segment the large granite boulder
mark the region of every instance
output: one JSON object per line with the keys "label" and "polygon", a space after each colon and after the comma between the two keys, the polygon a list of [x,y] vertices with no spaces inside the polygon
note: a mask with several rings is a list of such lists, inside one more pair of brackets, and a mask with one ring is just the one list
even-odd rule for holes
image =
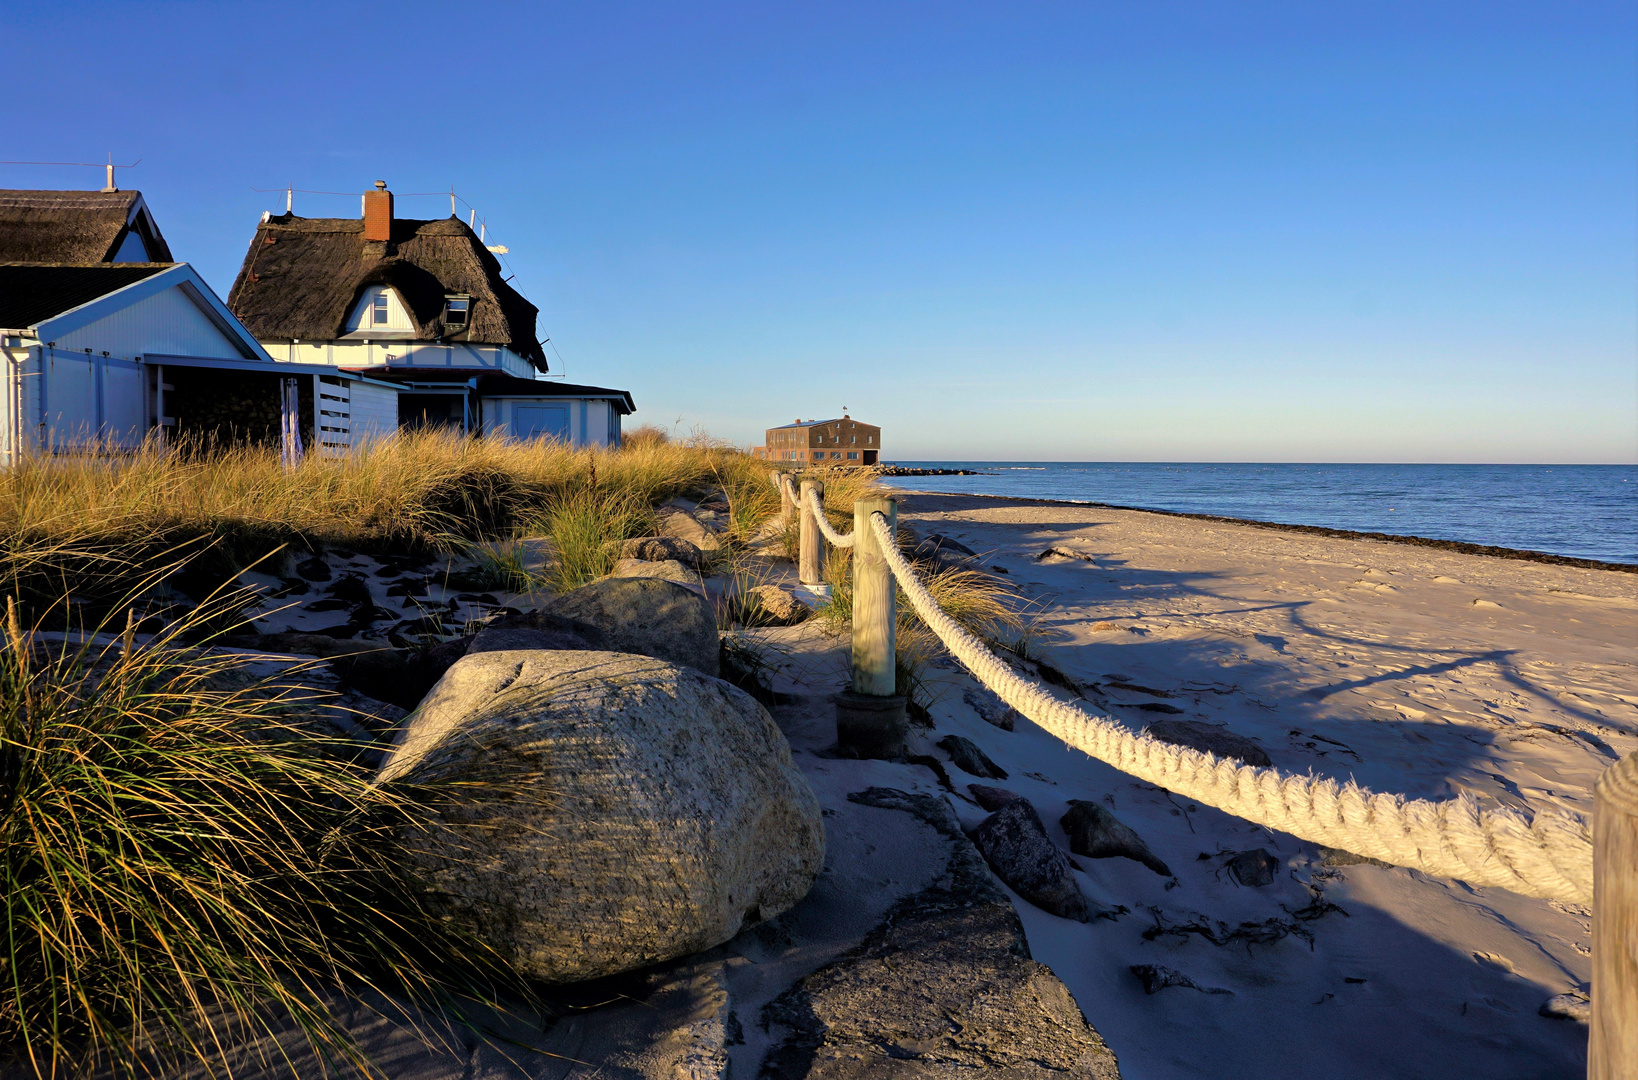
{"label": "large granite boulder", "polygon": [[590,626],[603,634],[607,651],[633,653],[688,666],[713,677],[719,673],[720,644],[715,614],[704,597],[675,582],[653,578],[604,578],[552,599],[544,613]]}
{"label": "large granite boulder", "polygon": [[722,545],[716,531],[703,523],[692,513],[672,504],[667,504],[657,508],[656,513],[659,520],[661,535],[686,541],[701,552],[706,560],[720,552]]}
{"label": "large granite boulder", "polygon": [[704,584],[700,576],[683,563],[676,560],[650,561],[632,558],[623,558],[618,560],[608,576],[614,578],[652,578],[670,581],[684,586],[702,597],[706,595]]}
{"label": "large granite boulder", "polygon": [[799,981],[763,1010],[763,1025],[777,1039],[761,1065],[761,1080],[858,1080],[881,1076],[902,1080],[964,1080],[984,1074],[1009,1080],[1119,1080],[1118,1062],[1053,971],[1032,959],[1018,914],[960,831],[958,820],[943,799],[884,787],[849,794],[850,802],[907,812],[938,831],[948,842],[949,859],[932,885],[899,901],[860,946]]}
{"label": "large granite boulder", "polygon": [[706,949],[731,938],[743,925],[775,916],[805,895],[823,865],[824,833],[817,801],[791,759],[789,746],[767,712],[745,692],[689,668],[645,657],[604,652],[518,651],[469,654],[452,667],[405,725],[379,773],[384,783],[464,783],[438,820],[406,837],[406,847],[438,903],[473,925],[530,978],[564,983],[616,973]]}
{"label": "large granite boulder", "polygon": [[1090,800],[1069,800],[1069,810],[1060,818],[1060,824],[1069,839],[1071,852],[1090,858],[1125,857],[1139,862],[1160,875],[1170,877],[1172,873],[1167,865],[1152,853],[1140,836],[1116,817],[1113,812]]}

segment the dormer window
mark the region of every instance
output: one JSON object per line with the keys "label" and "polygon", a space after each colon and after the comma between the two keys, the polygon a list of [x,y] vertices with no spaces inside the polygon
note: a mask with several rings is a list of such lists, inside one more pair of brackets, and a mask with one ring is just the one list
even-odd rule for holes
{"label": "dormer window", "polygon": [[446,304],[444,314],[444,323],[449,330],[460,330],[465,328],[468,322],[471,302],[471,297],[464,295],[451,295],[446,297]]}
{"label": "dormer window", "polygon": [[346,328],[347,335],[361,337],[375,337],[408,336],[414,333],[415,327],[403,302],[394,289],[389,286],[370,286],[363,290],[349,317]]}

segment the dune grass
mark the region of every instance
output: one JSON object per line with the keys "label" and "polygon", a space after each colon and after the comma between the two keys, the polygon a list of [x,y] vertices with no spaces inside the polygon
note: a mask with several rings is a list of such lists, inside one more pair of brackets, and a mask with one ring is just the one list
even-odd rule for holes
{"label": "dune grass", "polygon": [[138,645],[134,621],[91,628],[114,633],[42,640],[7,599],[0,667],[0,874],[6,923],[0,946],[0,1065],[43,1077],[75,1075],[96,1066],[124,1076],[166,1076],[190,1060],[222,1076],[220,1044],[296,1025],[319,1058],[377,1075],[328,1010],[325,995],[382,992],[429,1005],[528,993],[500,956],[434,912],[395,854],[439,808],[439,792],[376,786],[372,770],[355,763],[356,746],[305,725],[314,695],[291,682],[255,677],[243,655],[210,655],[185,645],[190,623],[234,602],[223,595]]}

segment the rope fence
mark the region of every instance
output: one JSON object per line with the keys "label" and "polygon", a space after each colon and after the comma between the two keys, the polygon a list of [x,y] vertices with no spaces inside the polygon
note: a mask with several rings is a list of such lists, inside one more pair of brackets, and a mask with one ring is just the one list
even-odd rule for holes
{"label": "rope fence", "polygon": [[1629,755],[1607,770],[1596,788],[1594,821],[1558,808],[1528,817],[1508,808],[1484,809],[1470,794],[1439,802],[1373,792],[1351,781],[1288,774],[1160,741],[1055,696],[1018,673],[942,609],[897,546],[894,499],[859,500],[852,535],[837,535],[825,519],[821,484],[804,480],[796,497],[789,476],[774,474],[787,508],[802,512],[803,566],[808,565],[808,541],[854,548],[855,581],[854,620],[854,683],[851,707],[838,702],[839,736],[845,714],[856,714],[858,701],[895,693],[888,659],[886,689],[881,688],[882,650],[892,656],[896,592],[879,584],[889,571],[919,616],[976,679],[1024,716],[1067,744],[1129,775],[1248,821],[1320,844],[1436,876],[1505,889],[1528,896],[1593,905],[1594,993],[1589,1077],[1638,1076],[1609,1067],[1615,1061],[1638,1062],[1638,948],[1638,856],[1638,754]]}

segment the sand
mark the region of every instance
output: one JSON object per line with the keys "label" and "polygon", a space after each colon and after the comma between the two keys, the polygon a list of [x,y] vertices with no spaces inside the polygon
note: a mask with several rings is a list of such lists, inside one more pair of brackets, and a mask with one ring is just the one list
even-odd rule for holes
{"label": "sand", "polygon": [[[1638,576],[1138,512],[985,497],[901,493],[900,520],[924,535],[941,532],[984,554],[1057,638],[1048,657],[1081,684],[1090,704],[1136,729],[1164,716],[1220,723],[1260,743],[1280,769],[1355,779],[1376,789],[1435,799],[1467,791],[1492,804],[1591,812],[1591,787],[1604,767],[1638,747]],[[1585,987],[1590,974],[1588,910],[1373,865],[1325,866],[1318,848],[1151,789],[1064,746],[1026,722],[1010,733],[984,722],[964,703],[965,673],[946,670],[925,752],[944,734],[966,735],[1012,775],[1001,785],[1032,798],[1053,833],[1069,799],[1096,799],[1113,808],[1177,874],[1176,885],[1129,859],[1080,860],[1086,893],[1130,912],[1114,922],[1068,923],[1016,899],[1035,955],[1065,981],[1130,1078],[1190,1077],[1579,1076],[1584,1070],[1586,1025],[1537,1015],[1546,998]],[[1247,889],[1225,871],[1226,853],[1262,847],[1283,864],[1274,884]],[[1227,995],[1174,987],[1147,995],[1129,966],[1163,964]],[[1271,943],[1217,943],[1246,922],[1303,929]],[[929,769],[900,765],[909,786],[938,791]],[[969,828],[985,816],[974,804],[954,800]],[[817,690],[826,677],[820,664],[804,682]]]}

